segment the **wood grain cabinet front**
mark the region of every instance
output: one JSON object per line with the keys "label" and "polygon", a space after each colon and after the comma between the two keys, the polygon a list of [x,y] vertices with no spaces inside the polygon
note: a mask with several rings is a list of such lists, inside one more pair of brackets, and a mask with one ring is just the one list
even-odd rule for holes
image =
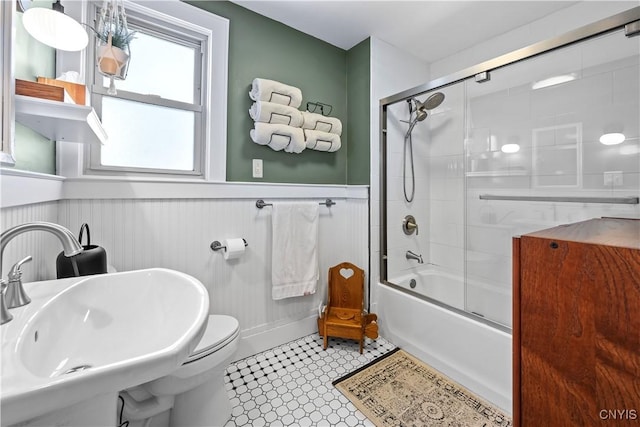
{"label": "wood grain cabinet front", "polygon": [[514,425],[524,427],[552,426],[556,427],[621,426],[640,426],[640,219],[600,218],[531,233],[513,239],[514,324],[513,329],[514,360],[513,393]]}

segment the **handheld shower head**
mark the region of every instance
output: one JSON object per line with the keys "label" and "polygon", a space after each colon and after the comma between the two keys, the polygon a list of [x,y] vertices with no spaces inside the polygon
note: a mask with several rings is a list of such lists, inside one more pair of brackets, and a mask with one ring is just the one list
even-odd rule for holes
{"label": "handheld shower head", "polygon": [[416,112],[416,116],[414,119],[414,121],[422,121],[427,117],[427,113],[425,109],[418,109]]}
{"label": "handheld shower head", "polygon": [[[445,95],[441,92],[437,92],[430,95],[423,103],[415,98],[407,99],[409,107],[409,115],[410,121],[404,123],[409,123],[409,127],[404,139],[403,166],[403,187],[405,200],[412,203],[415,193],[415,180],[413,156],[412,141],[411,135],[414,128],[417,123],[426,119],[428,115],[427,111],[435,109],[444,101]],[[407,153],[409,156],[412,186],[409,192],[407,188]],[[416,115],[411,120],[414,110]]]}

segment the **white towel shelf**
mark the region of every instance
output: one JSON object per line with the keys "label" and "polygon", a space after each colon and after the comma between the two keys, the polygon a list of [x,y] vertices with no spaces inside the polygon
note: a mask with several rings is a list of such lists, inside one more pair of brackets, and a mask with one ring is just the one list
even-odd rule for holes
{"label": "white towel shelf", "polygon": [[43,99],[21,95],[15,95],[15,120],[20,123],[32,129],[50,140],[80,143],[98,143],[103,144],[107,141],[108,137],[93,107]]}

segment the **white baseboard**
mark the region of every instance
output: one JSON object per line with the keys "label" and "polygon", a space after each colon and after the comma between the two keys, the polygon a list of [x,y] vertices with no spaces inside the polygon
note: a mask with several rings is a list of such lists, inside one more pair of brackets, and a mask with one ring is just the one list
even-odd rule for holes
{"label": "white baseboard", "polygon": [[255,333],[250,330],[241,333],[241,336],[237,351],[234,357],[236,361],[297,339],[317,332],[317,314],[311,316],[300,320],[295,320],[289,323],[267,330]]}

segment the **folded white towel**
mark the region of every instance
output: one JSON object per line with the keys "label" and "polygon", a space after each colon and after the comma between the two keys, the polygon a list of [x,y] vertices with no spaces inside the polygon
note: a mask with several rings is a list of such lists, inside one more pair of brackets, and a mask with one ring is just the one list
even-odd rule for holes
{"label": "folded white towel", "polygon": [[309,129],[332,133],[340,136],[342,132],[342,124],[340,120],[334,117],[323,116],[323,115],[306,111],[302,113],[303,115],[303,123],[302,127],[305,129]]}
{"label": "folded white towel", "polygon": [[297,109],[301,104],[302,100],[302,93],[299,88],[275,81],[267,79],[255,78],[252,83],[252,88],[249,94],[250,98],[255,101],[266,101],[280,104],[290,106]]}
{"label": "folded white towel", "polygon": [[283,124],[295,127],[301,127],[303,120],[302,112],[295,108],[280,104],[264,101],[255,101],[252,105],[249,111],[249,115],[254,121],[259,122],[279,124]]}
{"label": "folded white towel", "polygon": [[251,139],[256,143],[262,145],[267,145],[275,151],[283,150],[290,153],[300,153],[306,148],[305,143],[303,129],[286,125],[255,122],[254,127],[250,132]]}
{"label": "folded white towel", "polygon": [[319,151],[334,152],[341,148],[341,139],[339,135],[331,133],[307,129],[303,129],[305,137],[306,148],[307,148]]}
{"label": "folded white towel", "polygon": [[318,202],[288,203],[276,203],[272,206],[272,298],[275,300],[306,295],[310,295],[315,293],[319,276],[317,240],[318,236],[318,228],[319,206]]}

